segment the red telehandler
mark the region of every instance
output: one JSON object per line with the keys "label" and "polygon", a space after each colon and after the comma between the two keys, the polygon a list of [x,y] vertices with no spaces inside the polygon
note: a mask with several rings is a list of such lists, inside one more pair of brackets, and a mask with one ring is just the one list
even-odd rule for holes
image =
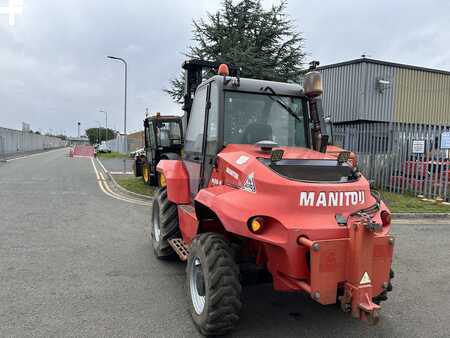
{"label": "red telehandler", "polygon": [[[165,259],[178,255],[181,260],[186,261],[186,289],[193,321],[203,335],[221,335],[233,329],[238,321],[241,307],[241,284],[249,280],[265,282],[271,281],[275,290],[305,292],[322,305],[339,303],[344,311],[372,324],[379,320],[380,301],[386,300],[393,276],[391,268],[394,240],[390,233],[391,217],[388,209],[358,170],[355,155],[329,144],[330,137],[321,104],[322,85],[319,72],[315,70],[318,62],[314,62],[305,77],[304,85],[240,78],[239,69],[232,65],[218,64],[197,60],[184,62],[186,89],[183,106],[188,121],[182,158],[178,160],[161,160],[157,167],[160,187],[154,200],[152,212],[152,242],[156,258]],[[201,72],[217,70],[219,74],[203,81]]]}

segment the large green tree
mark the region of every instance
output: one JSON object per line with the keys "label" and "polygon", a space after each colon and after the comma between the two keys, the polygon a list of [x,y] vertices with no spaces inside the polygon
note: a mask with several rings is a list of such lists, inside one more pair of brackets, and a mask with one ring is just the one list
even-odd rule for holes
{"label": "large green tree", "polygon": [[[88,137],[90,143],[93,144],[99,143],[103,141],[108,140],[114,139],[116,137],[117,133],[117,132],[113,130],[108,128],[107,130],[103,127],[99,127],[101,128],[90,128],[85,130],[85,132]],[[107,135],[107,139],[106,138]]]}
{"label": "large green tree", "polygon": [[[264,9],[261,0],[244,0],[238,1],[224,0],[221,9],[214,13],[207,13],[206,18],[193,21],[193,45],[189,47],[189,52],[185,54],[187,58],[196,58],[223,63],[233,63],[242,68],[241,76],[246,77],[286,82],[291,81],[299,81],[305,56],[303,49],[303,37],[296,29],[293,21],[286,12],[287,0],[282,1],[268,9]],[[177,102],[182,102],[184,86],[184,77],[177,78],[171,81],[171,88],[165,91]],[[211,72],[206,72],[205,77],[212,76]]]}

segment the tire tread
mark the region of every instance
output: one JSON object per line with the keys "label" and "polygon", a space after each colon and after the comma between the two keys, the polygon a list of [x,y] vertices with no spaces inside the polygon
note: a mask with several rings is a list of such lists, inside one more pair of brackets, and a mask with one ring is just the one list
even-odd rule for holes
{"label": "tire tread", "polygon": [[[161,259],[173,257],[175,253],[169,243],[168,240],[175,238],[177,238],[181,236],[179,228],[178,219],[177,205],[170,202],[167,198],[167,188],[159,188],[156,193],[154,203],[159,203],[160,221],[160,235],[161,239],[158,247],[155,251],[156,256]],[[152,226],[152,239],[154,242],[154,229]]]}
{"label": "tire tread", "polygon": [[208,312],[204,323],[200,326],[197,325],[201,333],[205,335],[222,335],[233,329],[239,320],[239,315],[242,305],[240,295],[242,289],[239,280],[239,270],[234,260],[230,247],[222,235],[211,233],[204,233],[196,237],[191,246],[199,246],[204,252],[206,259],[206,270],[210,272],[204,276],[206,280],[207,278],[210,292],[208,302]]}

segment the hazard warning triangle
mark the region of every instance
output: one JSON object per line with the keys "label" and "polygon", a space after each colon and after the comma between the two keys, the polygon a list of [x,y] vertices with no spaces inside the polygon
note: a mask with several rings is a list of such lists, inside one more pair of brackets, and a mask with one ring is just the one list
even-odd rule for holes
{"label": "hazard warning triangle", "polygon": [[371,280],[369,276],[368,272],[364,272],[364,273],[361,279],[360,284],[367,284],[371,283]]}

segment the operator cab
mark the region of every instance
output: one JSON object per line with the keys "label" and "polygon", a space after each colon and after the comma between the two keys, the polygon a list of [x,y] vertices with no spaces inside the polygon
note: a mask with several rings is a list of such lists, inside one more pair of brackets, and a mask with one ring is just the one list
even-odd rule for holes
{"label": "operator cab", "polygon": [[136,168],[140,165],[142,165],[142,175],[145,183],[150,184],[157,184],[157,177],[156,167],[161,159],[178,159],[180,158],[184,142],[183,138],[182,117],[180,116],[164,116],[158,113],[154,116],[148,117],[144,120],[144,154],[141,159],[137,159]]}
{"label": "operator cab", "polygon": [[[300,95],[302,86],[291,84],[284,84],[268,81],[260,81],[249,79],[240,79],[240,87],[234,87],[230,82],[228,77],[215,76],[198,87],[190,115],[190,120],[186,135],[185,152],[200,152],[205,130],[207,135],[207,153],[217,153],[220,149],[229,144],[255,144],[261,141],[270,141],[275,142],[280,146],[309,147],[310,143],[308,135],[309,121],[305,98]],[[277,88],[277,96],[273,95],[264,88]],[[209,106],[207,122],[205,118],[205,109]],[[283,105],[287,106],[291,112],[287,111]],[[205,123],[208,127],[204,130]]]}
{"label": "operator cab", "polygon": [[198,86],[196,90],[191,110],[186,134],[184,152],[184,162],[190,177],[190,190],[193,197],[197,193],[199,186],[206,184],[213,166],[216,155],[225,147],[230,144],[245,144],[254,145],[262,141],[275,142],[278,146],[301,147],[309,148],[311,143],[309,133],[310,124],[306,98],[300,85],[241,78],[238,87],[233,77],[216,75]]}

